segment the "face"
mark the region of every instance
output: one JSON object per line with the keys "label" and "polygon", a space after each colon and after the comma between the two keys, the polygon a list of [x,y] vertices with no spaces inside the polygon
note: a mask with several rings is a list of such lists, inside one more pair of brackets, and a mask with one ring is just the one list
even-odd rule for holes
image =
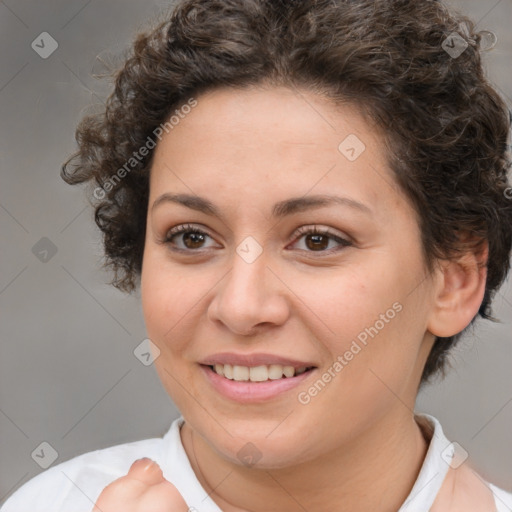
{"label": "face", "polygon": [[148,334],[161,353],[154,363],[163,384],[189,425],[218,455],[240,464],[240,450],[250,441],[262,455],[260,467],[284,467],[347,448],[375,426],[401,421],[413,406],[422,369],[432,338],[426,327],[432,306],[432,284],[423,265],[419,226],[412,207],[398,188],[387,162],[382,138],[352,106],[340,107],[315,94],[275,87],[271,89],[217,90],[197,97],[197,105],[166,134],[156,147],[150,180],[150,194],[141,287],[143,308]]}

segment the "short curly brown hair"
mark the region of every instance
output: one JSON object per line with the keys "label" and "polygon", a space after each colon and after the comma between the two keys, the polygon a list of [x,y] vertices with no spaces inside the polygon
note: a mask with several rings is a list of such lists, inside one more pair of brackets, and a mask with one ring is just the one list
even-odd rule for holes
{"label": "short curly brown hair", "polygon": [[[490,301],[509,271],[512,239],[512,201],[506,172],[510,166],[507,142],[511,122],[506,105],[484,76],[481,62],[480,36],[469,19],[449,11],[439,1],[427,0],[183,0],[152,30],[138,35],[121,69],[114,74],[115,86],[103,113],[84,117],[76,131],[79,149],[62,167],[62,177],[70,185],[89,181],[96,186],[95,219],[103,234],[106,263],[116,272],[112,284],[127,292],[133,291],[140,276],[144,245],[152,149],[139,154],[157,132],[191,98],[214,88],[277,85],[302,88],[324,95],[336,103],[352,103],[360,107],[367,119],[381,128],[388,148],[389,164],[418,215],[426,265],[432,270],[437,260],[450,258],[488,242],[489,250],[485,296],[477,315],[491,320]],[[423,371],[422,384],[439,371],[444,374],[447,352],[460,339],[461,333],[448,338],[437,338]],[[455,47],[460,55],[448,51]]]}

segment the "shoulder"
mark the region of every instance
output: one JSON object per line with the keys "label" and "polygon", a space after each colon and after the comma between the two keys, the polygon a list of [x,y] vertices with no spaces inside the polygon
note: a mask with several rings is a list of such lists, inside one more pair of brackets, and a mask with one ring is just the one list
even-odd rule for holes
{"label": "shoulder", "polygon": [[93,451],[80,455],[46,470],[30,480],[15,492],[5,503],[0,512],[89,512],[92,508],[99,495],[106,485],[127,473],[131,464],[139,458],[150,457],[157,461],[161,457],[163,438],[154,438],[128,443]]}
{"label": "shoulder", "polygon": [[447,510],[470,512],[479,512],[483,511],[494,512],[510,512],[512,509],[512,494],[487,482],[475,471],[465,463],[456,469],[450,469],[447,474],[440,492],[430,512],[435,512]]}
{"label": "shoulder", "polygon": [[424,487],[430,489],[430,497],[433,501],[426,500],[423,504],[431,512],[512,512],[512,494],[488,482],[472,468],[466,454],[458,453],[457,443],[452,443],[447,439],[439,422],[435,417],[427,414],[417,414],[416,420],[422,429],[429,446],[426,458],[415,487],[419,495]]}

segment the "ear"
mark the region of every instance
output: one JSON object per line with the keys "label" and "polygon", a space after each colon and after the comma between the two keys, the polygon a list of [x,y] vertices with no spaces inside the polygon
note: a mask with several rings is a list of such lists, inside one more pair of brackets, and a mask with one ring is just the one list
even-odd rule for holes
{"label": "ear", "polygon": [[435,289],[434,304],[427,327],[432,334],[439,337],[450,337],[464,330],[478,312],[484,297],[487,275],[488,244],[486,240],[475,251],[469,251],[457,259],[451,260],[443,260],[439,262],[438,279]]}

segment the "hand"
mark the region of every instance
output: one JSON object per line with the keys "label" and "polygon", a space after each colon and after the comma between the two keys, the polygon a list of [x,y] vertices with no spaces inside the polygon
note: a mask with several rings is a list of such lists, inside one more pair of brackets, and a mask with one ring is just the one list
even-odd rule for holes
{"label": "hand", "polygon": [[188,507],[183,498],[175,487],[163,477],[163,473],[158,464],[147,458],[143,458],[134,462],[126,475],[109,484],[101,493],[92,512],[188,512]]}

